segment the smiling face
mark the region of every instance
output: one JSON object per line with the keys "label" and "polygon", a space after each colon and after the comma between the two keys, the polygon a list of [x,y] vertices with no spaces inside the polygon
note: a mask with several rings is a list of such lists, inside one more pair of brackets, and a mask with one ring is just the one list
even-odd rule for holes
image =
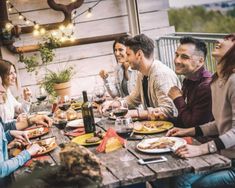
{"label": "smiling face", "polygon": [[16,72],[14,66],[11,66],[10,69],[10,71],[4,83],[5,86],[6,84],[6,87],[13,86],[16,84],[16,78],[17,80]]}
{"label": "smiling face", "polygon": [[215,43],[215,47],[212,53],[212,55],[219,63],[222,58],[234,44],[235,41],[232,41],[230,37],[229,39],[223,39],[217,40],[216,45]]}
{"label": "smiling face", "polygon": [[124,64],[126,61],[126,49],[125,45],[124,45],[120,43],[116,43],[114,49],[114,53],[116,58],[118,62],[119,63]]}
{"label": "smiling face", "polygon": [[186,77],[191,75],[199,69],[204,63],[204,58],[197,53],[199,52],[197,52],[194,44],[181,44],[175,53],[175,57],[174,61],[175,65],[175,72],[179,75],[185,75]]}
{"label": "smiling face", "polygon": [[138,56],[138,52],[135,54],[133,50],[131,50],[128,46],[126,50],[127,57],[127,61],[129,62],[131,69],[136,70],[140,70],[140,61]]}

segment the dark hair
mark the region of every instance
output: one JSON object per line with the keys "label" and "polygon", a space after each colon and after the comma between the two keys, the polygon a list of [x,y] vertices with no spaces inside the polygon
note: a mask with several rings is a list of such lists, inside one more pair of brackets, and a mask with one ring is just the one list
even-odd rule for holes
{"label": "dark hair", "polygon": [[[223,39],[230,40],[234,41],[234,43],[233,45],[226,53],[221,59],[219,63],[218,61],[218,65],[220,62],[222,65],[221,71],[220,72],[225,80],[227,80],[234,71],[235,67],[235,33],[231,33],[233,34],[226,35]],[[212,83],[218,79],[218,75],[216,72],[213,76],[212,81]]]}
{"label": "dark hair", "polygon": [[[13,66],[16,72],[16,68],[14,64],[9,61],[2,59],[0,59],[0,75],[2,79],[2,85],[5,86],[6,86],[6,84],[8,77],[10,73],[11,66]],[[18,86],[17,79],[16,80],[16,86]]]}
{"label": "dark hair", "polygon": [[207,48],[206,44],[203,40],[195,38],[189,37],[184,37],[180,39],[180,44],[191,44],[195,45],[196,50],[203,53],[204,57],[204,59],[206,59],[207,53]]}
{"label": "dark hair", "polygon": [[126,46],[128,46],[132,51],[133,49],[134,53],[137,53],[138,50],[142,50],[144,54],[145,57],[148,58],[152,57],[154,52],[154,41],[145,35],[143,34],[139,34],[141,35],[136,35],[136,36],[132,38],[128,38],[126,42]]}
{"label": "dark hair", "polygon": [[126,41],[128,37],[129,36],[123,36],[118,38],[114,41],[113,46],[113,53],[115,50],[115,45],[118,43],[123,44],[125,46]]}

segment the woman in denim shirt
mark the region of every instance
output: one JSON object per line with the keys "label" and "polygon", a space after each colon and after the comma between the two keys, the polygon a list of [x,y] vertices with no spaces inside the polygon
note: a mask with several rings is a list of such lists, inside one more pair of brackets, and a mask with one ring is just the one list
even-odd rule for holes
{"label": "woman in denim shirt", "polygon": [[133,70],[129,67],[129,63],[126,60],[126,49],[125,45],[126,37],[121,37],[115,41],[113,45],[113,50],[116,60],[118,64],[115,68],[115,80],[111,80],[111,79],[106,71],[102,70],[99,73],[101,77],[104,81],[106,88],[111,97],[115,98],[116,97],[124,97],[130,94],[133,89],[134,89],[137,77],[137,71]]}
{"label": "woman in denim shirt", "polygon": [[[9,159],[8,154],[8,143],[12,141],[14,137],[19,141],[24,143],[28,141],[27,134],[23,131],[12,130],[4,131],[4,127],[17,127],[12,124],[15,124],[15,122],[5,124],[3,123],[1,117],[0,119],[0,187],[7,187],[9,184],[9,175],[26,162],[30,159],[32,155],[35,155],[39,150],[40,152],[41,148],[38,144],[34,144],[26,150],[24,150],[19,154],[15,157]],[[0,76],[0,103],[4,102],[3,97],[5,93],[5,89],[2,85],[2,80]]]}

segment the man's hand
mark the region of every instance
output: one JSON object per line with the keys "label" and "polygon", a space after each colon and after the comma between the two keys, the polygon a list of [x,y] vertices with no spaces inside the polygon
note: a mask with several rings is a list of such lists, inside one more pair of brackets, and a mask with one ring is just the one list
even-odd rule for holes
{"label": "man's hand", "polygon": [[176,86],[172,86],[174,87],[171,87],[168,93],[168,96],[173,100],[177,98],[178,97],[182,96],[182,91]]}
{"label": "man's hand", "polygon": [[195,129],[194,127],[190,128],[180,128],[176,127],[174,128],[169,130],[166,134],[166,136],[194,136],[195,134]]}
{"label": "man's hand", "polygon": [[101,70],[99,73],[100,77],[103,79],[109,78],[108,77],[109,75],[108,74],[105,70]]}
{"label": "man's hand", "polygon": [[207,142],[206,144],[198,145],[189,145],[187,144],[177,149],[176,148],[175,154],[183,158],[189,158],[203,155],[208,153],[208,151]]}
{"label": "man's hand", "polygon": [[52,125],[52,119],[47,116],[43,115],[36,115],[29,118],[29,120],[30,124],[34,124],[41,125],[48,127],[51,127]]}

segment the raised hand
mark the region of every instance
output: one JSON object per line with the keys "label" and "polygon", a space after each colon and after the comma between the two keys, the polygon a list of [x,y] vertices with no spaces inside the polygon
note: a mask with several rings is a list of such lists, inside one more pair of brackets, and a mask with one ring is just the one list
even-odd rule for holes
{"label": "raised hand", "polygon": [[109,76],[108,72],[104,71],[106,70],[101,70],[99,73],[100,77],[103,79],[109,78],[107,77]]}

